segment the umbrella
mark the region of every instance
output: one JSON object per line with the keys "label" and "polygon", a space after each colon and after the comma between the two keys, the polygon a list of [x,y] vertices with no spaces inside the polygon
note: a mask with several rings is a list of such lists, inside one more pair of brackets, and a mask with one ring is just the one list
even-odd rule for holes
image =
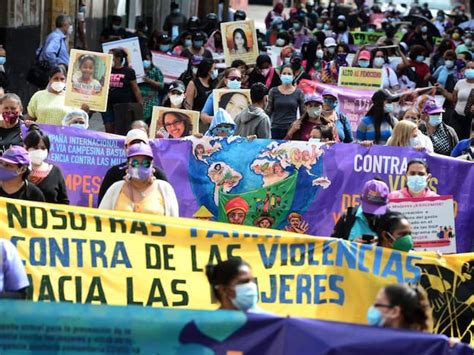
{"label": "umbrella", "polygon": [[470,19],[472,20],[469,20],[460,24],[458,27],[465,30],[468,29],[474,29],[474,19]]}
{"label": "umbrella", "polygon": [[442,37],[437,27],[427,18],[423,16],[417,15],[408,15],[403,18],[403,20],[407,21],[411,21],[412,23],[417,24],[421,22],[425,23],[428,29],[428,34],[429,34],[434,37]]}

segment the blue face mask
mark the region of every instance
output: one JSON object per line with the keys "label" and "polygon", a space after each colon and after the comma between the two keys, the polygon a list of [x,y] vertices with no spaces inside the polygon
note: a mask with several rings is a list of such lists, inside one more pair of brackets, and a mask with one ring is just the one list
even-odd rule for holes
{"label": "blue face mask", "polygon": [[184,46],[186,47],[190,47],[192,45],[192,41],[191,39],[188,39],[184,40]]}
{"label": "blue face mask", "polygon": [[6,57],[2,56],[1,58],[0,56],[0,65],[5,65],[6,61]]}
{"label": "blue face mask", "polygon": [[465,77],[468,79],[474,79],[474,69],[466,69],[464,72]]}
{"label": "blue face mask", "polygon": [[248,282],[248,283],[236,285],[235,288],[236,297],[231,300],[232,304],[238,309],[245,312],[255,307],[257,303],[258,299],[258,294],[257,285],[253,282]]}
{"label": "blue face mask", "polygon": [[213,129],[212,134],[214,136],[224,136],[229,137],[233,135],[234,134],[234,130],[233,128],[225,127],[217,127]]}
{"label": "blue face mask", "polygon": [[358,63],[361,68],[368,68],[370,64],[371,63],[367,60],[359,60]]}
{"label": "blue face mask", "polygon": [[392,113],[394,109],[394,107],[392,103],[388,103],[384,105],[384,112],[387,113]]}
{"label": "blue face mask", "polygon": [[170,47],[170,45],[168,44],[164,45],[160,45],[160,47],[159,45],[160,51],[165,52],[169,51]]}
{"label": "blue face mask", "polygon": [[235,80],[228,80],[227,87],[229,89],[233,90],[237,90],[241,88],[241,81]]}
{"label": "blue face mask", "polygon": [[87,129],[85,124],[81,123],[72,123],[74,124],[70,124],[70,127],[81,129]]}
{"label": "blue face mask", "polygon": [[423,191],[427,186],[427,181],[426,176],[420,176],[417,175],[413,176],[408,176],[407,179],[407,185],[408,189],[415,193],[419,193]]}
{"label": "blue face mask", "polygon": [[423,55],[419,55],[416,57],[416,61],[421,63],[422,62],[426,59],[425,58]]}
{"label": "blue face mask", "polygon": [[286,74],[282,74],[284,75],[281,75],[281,80],[284,85],[288,85],[292,84],[293,80],[293,75]]}
{"label": "blue face mask", "polygon": [[144,69],[147,69],[151,67],[151,61],[149,60],[144,60],[143,63]]}
{"label": "blue face mask", "polygon": [[382,314],[378,309],[373,306],[370,306],[367,313],[367,320],[369,325],[372,326],[383,326],[384,322],[382,315]]}
{"label": "blue face mask", "polygon": [[337,106],[337,101],[336,101],[332,99],[323,99],[325,105],[326,105],[331,109],[329,110],[334,110]]}
{"label": "blue face mask", "polygon": [[434,116],[429,116],[429,124],[433,127],[437,126],[442,123],[442,116],[440,115],[432,115]]}

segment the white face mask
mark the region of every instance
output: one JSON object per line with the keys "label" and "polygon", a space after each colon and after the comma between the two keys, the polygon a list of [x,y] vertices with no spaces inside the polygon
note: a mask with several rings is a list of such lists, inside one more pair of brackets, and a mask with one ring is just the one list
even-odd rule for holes
{"label": "white face mask", "polygon": [[324,55],[324,51],[322,49],[318,49],[316,52],[316,56],[318,59],[322,59]]}
{"label": "white face mask", "polygon": [[169,96],[171,104],[174,106],[180,106],[184,100],[184,94],[180,95],[171,95]]}
{"label": "white face mask", "polygon": [[328,47],[328,51],[330,54],[334,54],[335,52],[336,47]]}
{"label": "white face mask", "polygon": [[196,67],[192,67],[192,72],[195,76],[197,74],[198,68]]}
{"label": "white face mask", "polygon": [[44,149],[32,149],[28,151],[29,154],[33,165],[41,165],[48,155],[48,151]]}
{"label": "white face mask", "polygon": [[310,118],[315,118],[320,116],[322,108],[320,107],[313,107],[308,110],[308,114]]}
{"label": "white face mask", "polygon": [[68,34],[69,36],[73,34],[74,30],[73,26],[71,24],[68,28],[67,32],[67,36]]}
{"label": "white face mask", "polygon": [[52,83],[51,84],[50,86],[52,90],[58,93],[62,92],[65,88],[66,86],[67,85],[63,82],[56,81]]}
{"label": "white face mask", "polygon": [[382,57],[376,57],[375,59],[374,57],[373,63],[374,67],[379,68],[381,68],[385,62],[384,58]]}
{"label": "white face mask", "polygon": [[285,41],[285,40],[281,38],[278,38],[276,41],[276,46],[282,47],[283,45],[284,47]]}

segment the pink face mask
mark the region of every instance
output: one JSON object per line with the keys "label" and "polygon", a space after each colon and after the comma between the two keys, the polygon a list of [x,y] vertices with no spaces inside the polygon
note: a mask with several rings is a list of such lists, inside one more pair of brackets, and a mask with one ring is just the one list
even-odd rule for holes
{"label": "pink face mask", "polygon": [[15,122],[18,118],[18,114],[14,112],[4,112],[2,115],[4,120],[7,124],[11,124]]}

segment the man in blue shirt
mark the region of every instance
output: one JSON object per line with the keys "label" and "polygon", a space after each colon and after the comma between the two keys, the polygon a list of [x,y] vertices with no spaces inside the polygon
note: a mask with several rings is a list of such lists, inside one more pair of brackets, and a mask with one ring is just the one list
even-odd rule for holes
{"label": "man in blue shirt", "polygon": [[71,35],[73,31],[72,21],[70,17],[65,15],[61,15],[56,18],[56,29],[49,34],[42,48],[39,60],[47,62],[51,68],[60,65],[68,66],[69,61],[69,51],[67,41],[67,36]]}

